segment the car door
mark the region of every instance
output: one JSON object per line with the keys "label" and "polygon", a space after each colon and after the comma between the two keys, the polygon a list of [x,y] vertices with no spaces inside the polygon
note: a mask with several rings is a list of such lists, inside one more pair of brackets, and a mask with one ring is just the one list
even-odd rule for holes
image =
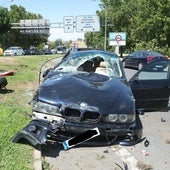
{"label": "car door", "polygon": [[129,83],[130,85],[136,101],[136,107],[137,109],[150,110],[164,110],[168,108],[169,97],[170,93],[170,61],[162,59],[163,60],[158,60],[154,61],[147,65],[133,76],[130,80]]}
{"label": "car door", "polygon": [[127,57],[125,61],[126,61],[126,66],[130,66],[129,67],[133,66],[134,59],[135,55],[135,52],[132,53]]}
{"label": "car door", "polygon": [[22,55],[22,48],[18,47],[17,50],[17,55]]}
{"label": "car door", "polygon": [[138,67],[138,62],[140,54],[140,52],[136,51],[132,53],[126,58],[126,66],[136,68]]}

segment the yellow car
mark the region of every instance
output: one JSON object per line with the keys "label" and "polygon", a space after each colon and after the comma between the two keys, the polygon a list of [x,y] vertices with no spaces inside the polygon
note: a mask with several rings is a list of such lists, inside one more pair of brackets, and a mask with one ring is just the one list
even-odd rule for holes
{"label": "yellow car", "polygon": [[0,48],[0,55],[3,55],[3,50],[4,49]]}

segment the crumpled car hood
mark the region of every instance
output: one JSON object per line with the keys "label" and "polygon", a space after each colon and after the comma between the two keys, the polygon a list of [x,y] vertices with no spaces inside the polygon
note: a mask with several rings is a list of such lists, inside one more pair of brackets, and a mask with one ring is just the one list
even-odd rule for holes
{"label": "crumpled car hood", "polygon": [[51,75],[46,78],[40,87],[37,97],[38,97],[38,100],[42,101],[56,105],[65,105],[65,106],[85,103],[89,106],[93,106],[98,108],[101,113],[110,114],[111,113],[132,114],[133,101],[133,96],[130,88],[125,79],[115,78],[110,79],[110,78],[99,74],[93,73],[81,73],[77,74],[58,72],[54,74],[56,75]]}

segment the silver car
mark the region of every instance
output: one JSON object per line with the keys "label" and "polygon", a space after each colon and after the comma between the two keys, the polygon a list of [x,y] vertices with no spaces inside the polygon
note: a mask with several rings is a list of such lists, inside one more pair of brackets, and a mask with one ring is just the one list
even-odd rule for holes
{"label": "silver car", "polygon": [[24,55],[24,51],[21,47],[15,46],[14,47],[10,47],[4,51],[4,56],[15,56]]}

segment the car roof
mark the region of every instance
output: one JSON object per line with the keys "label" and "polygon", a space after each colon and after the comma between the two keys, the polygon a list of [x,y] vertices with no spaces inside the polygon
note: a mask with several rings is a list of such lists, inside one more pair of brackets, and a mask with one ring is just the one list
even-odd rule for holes
{"label": "car roof", "polygon": [[11,48],[22,48],[19,46],[10,46],[12,47],[8,47]]}
{"label": "car roof", "polygon": [[73,48],[70,50],[75,51],[83,51],[94,50],[98,50],[100,49],[90,48]]}
{"label": "car roof", "polygon": [[103,53],[107,54],[111,54],[114,55],[114,56],[119,58],[116,54],[111,52],[98,49],[90,48],[73,48],[75,49],[70,49],[62,59],[63,59],[69,56],[69,54],[76,53],[82,53],[86,52],[89,53],[87,52],[92,53],[90,52],[94,53],[97,52],[105,54]]}
{"label": "car roof", "polygon": [[141,52],[154,54],[162,54],[160,52],[149,50],[137,50],[135,51],[134,51],[131,53],[136,52]]}

